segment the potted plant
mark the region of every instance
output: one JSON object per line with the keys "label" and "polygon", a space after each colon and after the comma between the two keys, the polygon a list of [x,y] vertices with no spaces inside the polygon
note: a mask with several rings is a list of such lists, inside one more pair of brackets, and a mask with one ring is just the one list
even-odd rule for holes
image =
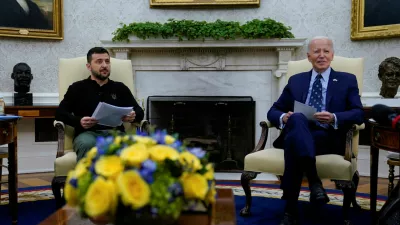
{"label": "potted plant", "polygon": [[201,148],[188,148],[178,140],[177,136],[168,135],[165,131],[157,131],[150,134],[130,134],[124,135],[115,133],[107,137],[98,138],[96,146],[91,149],[84,158],[79,161],[74,170],[69,172],[64,191],[67,204],[78,209],[82,218],[89,218],[97,223],[110,223],[118,225],[127,224],[171,224],[175,223],[183,211],[191,208],[195,205],[201,205],[206,209],[210,209],[216,195],[213,164],[208,162],[208,155]]}

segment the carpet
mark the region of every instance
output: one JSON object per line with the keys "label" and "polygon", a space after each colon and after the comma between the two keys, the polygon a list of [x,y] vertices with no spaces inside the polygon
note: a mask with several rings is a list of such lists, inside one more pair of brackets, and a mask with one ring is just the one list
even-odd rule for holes
{"label": "carpet", "polygon": [[[237,225],[274,225],[278,224],[283,215],[283,210],[285,202],[281,200],[282,192],[279,188],[279,185],[269,184],[253,184],[252,188],[253,204],[251,217],[244,218],[239,215],[240,210],[244,207],[245,203],[244,193],[239,181],[235,182],[221,181],[217,181],[217,188],[227,188],[232,189],[235,196],[235,204],[237,216]],[[23,188],[19,189],[19,198],[18,213],[19,225],[31,225],[38,224],[55,211],[55,203],[51,189],[48,185],[43,187]],[[313,221],[308,214],[310,210],[308,201],[309,197],[309,193],[308,188],[302,188],[299,199],[302,201],[299,203],[301,218],[300,216],[301,224],[305,225],[310,224],[316,225],[323,224],[342,224],[342,207],[343,196],[341,191],[326,189],[331,201],[318,212],[319,220]],[[350,214],[355,225],[369,225],[369,195],[358,193],[357,200],[363,209],[360,211],[351,210]],[[2,191],[1,195],[0,210],[0,225],[11,223],[8,206],[8,195],[6,191]],[[386,196],[378,196],[377,207],[378,211],[382,207],[386,200]],[[323,223],[317,221],[324,221]]]}

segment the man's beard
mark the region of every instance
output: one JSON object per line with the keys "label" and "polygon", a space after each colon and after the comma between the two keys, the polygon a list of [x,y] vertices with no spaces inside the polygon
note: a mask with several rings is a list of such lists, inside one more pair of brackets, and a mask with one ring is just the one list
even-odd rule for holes
{"label": "man's beard", "polygon": [[93,70],[91,70],[92,74],[98,79],[102,81],[106,80],[110,75],[110,73],[109,71],[107,75],[103,75],[100,73]]}

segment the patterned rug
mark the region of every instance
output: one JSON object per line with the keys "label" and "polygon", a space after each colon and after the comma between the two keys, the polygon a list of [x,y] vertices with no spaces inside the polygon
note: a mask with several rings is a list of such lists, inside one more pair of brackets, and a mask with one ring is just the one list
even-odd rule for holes
{"label": "patterned rug", "polygon": [[[54,199],[50,186],[43,186],[39,187],[19,188],[18,198],[19,202],[27,202]],[[282,195],[282,191],[279,187],[279,185],[273,184],[251,184],[252,196],[259,197],[278,199],[280,199]],[[222,181],[218,181],[216,186],[217,188],[232,189],[235,196],[246,196],[240,184],[240,181],[234,182]],[[334,205],[341,206],[343,202],[343,193],[339,190],[335,190],[327,189],[328,197],[329,195],[330,200],[329,204]],[[370,206],[369,194],[357,193],[357,201],[363,209],[369,210]],[[310,193],[308,188],[302,188],[299,198],[299,200],[308,202]],[[1,194],[1,198],[0,205],[8,204],[8,196],[7,191],[3,190]],[[378,210],[382,207],[388,197],[382,196],[378,196],[377,205]]]}
{"label": "patterned rug", "polygon": [[[252,184],[251,186],[252,196],[257,197],[263,197],[267,198],[280,199],[283,193],[279,186],[275,184]],[[246,196],[241,186],[239,181],[235,182],[218,181],[216,188],[227,188],[232,189],[235,196]],[[343,200],[343,192],[339,190],[326,189],[328,195],[331,201],[327,204],[333,205],[342,206]],[[368,210],[370,209],[370,195],[362,193],[357,193],[357,202],[363,209]],[[302,188],[299,196],[299,200],[307,202],[309,201],[310,192],[308,188]],[[377,201],[377,210],[381,209],[387,199],[387,196],[378,196]]]}

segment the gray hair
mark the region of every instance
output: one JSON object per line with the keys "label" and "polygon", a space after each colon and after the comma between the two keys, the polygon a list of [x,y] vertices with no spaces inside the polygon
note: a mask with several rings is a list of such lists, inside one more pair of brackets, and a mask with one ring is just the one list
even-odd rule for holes
{"label": "gray hair", "polygon": [[315,40],[328,40],[331,44],[332,49],[333,53],[334,51],[333,41],[329,38],[325,36],[317,36],[313,37],[308,43],[307,50],[309,53],[311,43]]}

